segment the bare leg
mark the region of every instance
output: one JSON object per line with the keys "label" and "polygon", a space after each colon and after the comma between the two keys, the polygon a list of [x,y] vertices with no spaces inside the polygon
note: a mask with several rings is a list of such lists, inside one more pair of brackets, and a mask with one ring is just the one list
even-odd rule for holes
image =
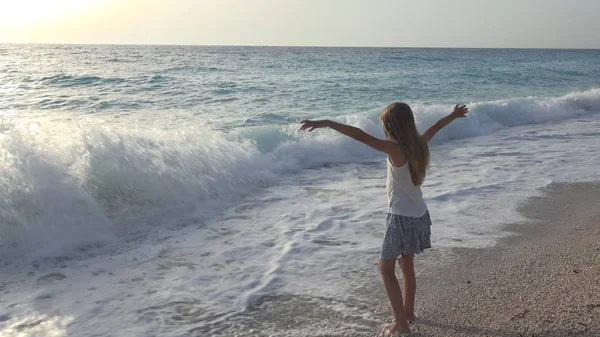
{"label": "bare leg", "polygon": [[404,309],[405,315],[408,321],[411,322],[415,319],[414,310],[416,290],[416,281],[414,265],[414,253],[412,254],[403,255],[402,258],[398,260],[403,277],[404,295]]}
{"label": "bare leg", "polygon": [[379,260],[379,268],[384,284],[385,289],[394,312],[395,322],[386,328],[387,332],[391,333],[402,332],[410,332],[410,328],[406,318],[405,313],[400,286],[395,275],[395,269],[396,260]]}

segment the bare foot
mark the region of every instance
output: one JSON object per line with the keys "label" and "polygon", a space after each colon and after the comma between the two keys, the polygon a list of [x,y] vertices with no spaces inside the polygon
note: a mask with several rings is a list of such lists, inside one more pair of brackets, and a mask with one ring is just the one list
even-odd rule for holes
{"label": "bare foot", "polygon": [[414,314],[412,315],[406,315],[408,323],[410,324],[414,322],[416,320],[416,316]]}
{"label": "bare foot", "polygon": [[401,329],[395,322],[391,324],[384,327],[383,331],[384,335],[392,334],[391,335],[398,333],[409,333],[411,332],[409,327],[404,328],[406,329]]}

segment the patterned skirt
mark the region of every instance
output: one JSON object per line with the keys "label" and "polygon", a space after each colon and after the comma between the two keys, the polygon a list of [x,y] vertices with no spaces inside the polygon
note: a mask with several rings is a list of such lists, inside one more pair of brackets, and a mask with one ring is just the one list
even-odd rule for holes
{"label": "patterned skirt", "polygon": [[405,254],[418,253],[422,252],[424,249],[431,248],[431,219],[428,211],[421,217],[411,217],[394,214],[388,214],[387,219],[386,232],[383,241],[380,257],[380,259],[385,260],[395,259]]}

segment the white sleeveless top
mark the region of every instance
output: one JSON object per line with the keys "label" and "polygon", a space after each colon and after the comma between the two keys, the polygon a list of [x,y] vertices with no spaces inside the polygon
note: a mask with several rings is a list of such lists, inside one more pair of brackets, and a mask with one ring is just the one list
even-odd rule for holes
{"label": "white sleeveless top", "polygon": [[389,205],[388,213],[412,217],[422,217],[427,211],[427,207],[423,199],[422,191],[419,186],[415,186],[412,182],[408,162],[400,167],[393,166],[388,157],[387,164],[387,180],[386,187],[388,195]]}

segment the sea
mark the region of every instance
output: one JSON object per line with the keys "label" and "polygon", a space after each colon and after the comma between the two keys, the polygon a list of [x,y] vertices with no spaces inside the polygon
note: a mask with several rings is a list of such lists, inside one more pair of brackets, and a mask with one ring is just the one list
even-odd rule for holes
{"label": "sea", "polygon": [[377,137],[384,137],[378,116],[383,107],[398,100],[411,105],[420,131],[449,113],[455,104],[468,104],[468,118],[457,120],[439,133],[431,144],[432,164],[422,189],[433,220],[432,234],[433,248],[417,257],[417,270],[434,272],[440,263],[451,264],[453,249],[492,247],[511,234],[505,224],[527,223],[517,209],[526,200],[554,184],[600,180],[600,50],[451,49],[60,45],[0,45],[0,335],[4,337],[53,336],[373,336],[377,325],[389,318],[376,314],[378,306],[389,312],[376,267],[386,217],[385,156],[332,130],[298,131],[301,119],[330,119],[362,128]]}

